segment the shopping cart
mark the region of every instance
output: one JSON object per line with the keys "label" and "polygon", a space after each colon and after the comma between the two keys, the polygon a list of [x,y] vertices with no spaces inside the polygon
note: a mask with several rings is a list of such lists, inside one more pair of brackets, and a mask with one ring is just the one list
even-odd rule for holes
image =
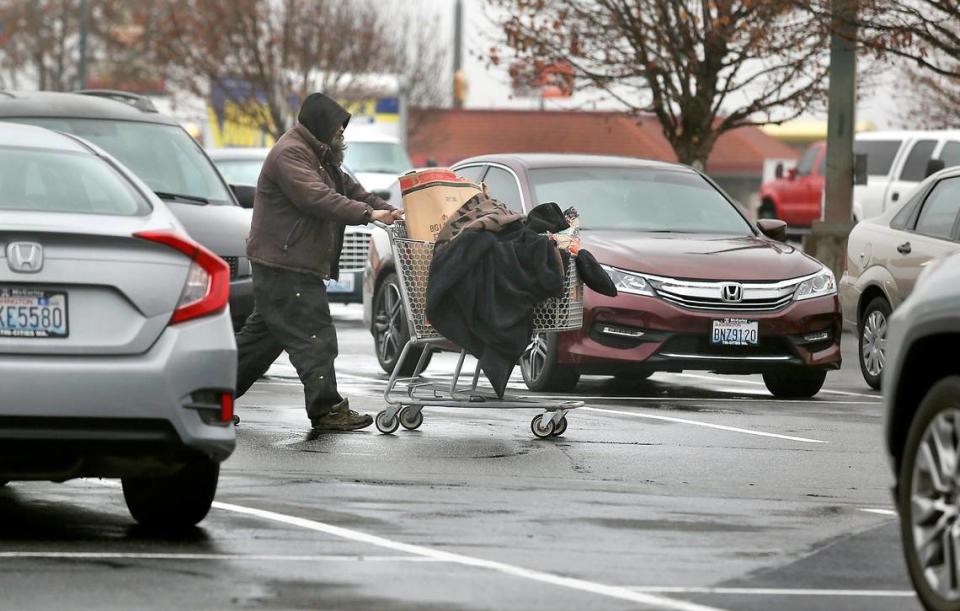
{"label": "shopping cart", "polygon": [[[389,236],[410,336],[397,361],[384,394],[387,407],[376,416],[376,426],[382,433],[391,434],[401,426],[409,430],[419,429],[423,421],[423,407],[436,407],[515,409],[535,409],[544,411],[534,417],[531,423],[532,433],[539,438],[561,436],[567,429],[566,412],[582,406],[583,402],[548,397],[532,398],[510,396],[498,397],[491,389],[479,388],[481,370],[478,362],[469,384],[461,384],[460,380],[467,354],[465,350],[460,350],[458,361],[450,383],[431,381],[421,376],[432,351],[453,345],[433,328],[426,319],[426,290],[434,243],[407,238],[405,221],[400,220],[389,226],[376,222]],[[575,261],[571,256],[566,275],[563,295],[540,303],[534,310],[533,335],[580,329],[583,321],[583,287],[576,270]],[[421,346],[423,350],[405,389],[398,388],[400,370],[410,351]]]}

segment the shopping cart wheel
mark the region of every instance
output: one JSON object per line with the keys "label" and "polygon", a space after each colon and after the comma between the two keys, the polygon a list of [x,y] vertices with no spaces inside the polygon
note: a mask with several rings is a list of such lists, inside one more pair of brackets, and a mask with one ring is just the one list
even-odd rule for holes
{"label": "shopping cart wheel", "polygon": [[416,407],[409,406],[403,408],[399,413],[399,420],[401,425],[408,430],[416,430],[423,424],[423,416],[422,411]]}
{"label": "shopping cart wheel", "polygon": [[550,438],[554,433],[554,426],[550,414],[547,419],[543,418],[544,414],[541,414],[534,417],[531,422],[531,429],[534,435],[539,438]]}
{"label": "shopping cart wheel", "polygon": [[391,434],[395,432],[400,424],[400,420],[395,416],[389,420],[386,419],[386,410],[382,411],[376,416],[375,423],[379,431],[384,434]]}
{"label": "shopping cart wheel", "polygon": [[553,437],[558,437],[564,434],[567,429],[568,424],[567,420],[564,415],[555,425],[555,429],[552,434]]}

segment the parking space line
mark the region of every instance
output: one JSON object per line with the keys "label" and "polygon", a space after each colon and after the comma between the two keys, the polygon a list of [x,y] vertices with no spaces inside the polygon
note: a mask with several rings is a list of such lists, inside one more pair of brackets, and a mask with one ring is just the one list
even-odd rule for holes
{"label": "parking space line", "polygon": [[641,418],[685,424],[709,428],[750,435],[775,438],[806,443],[829,443],[825,441],[794,436],[752,430],[681,418],[635,412],[631,412],[601,408],[587,407],[581,407],[580,410],[613,414]]}
{"label": "parking space line", "polygon": [[[819,392],[825,394],[873,399],[873,401],[847,401],[839,404],[876,405],[882,403],[882,398],[878,395],[824,389]],[[578,400],[593,400],[610,399],[633,400],[688,400],[683,398],[626,397],[620,396],[613,397],[590,395],[563,395],[567,398]],[[337,372],[338,378],[352,379],[386,386],[387,380],[377,377]],[[763,394],[756,394],[766,402],[801,403],[827,403],[826,401],[789,399],[779,399]],[[723,379],[723,383],[731,383],[755,386],[764,386],[763,382],[756,382],[748,380],[728,379]],[[301,386],[299,381],[284,382],[277,379],[258,382],[258,384],[288,385]],[[721,379],[715,376],[692,374],[670,374],[673,375],[715,381]],[[438,374],[429,376],[429,378],[449,380],[453,375]],[[510,384],[507,387],[516,390],[526,390],[526,386]],[[738,398],[718,398],[710,400],[721,401],[743,401]],[[526,395],[535,397],[552,396],[550,395]],[[729,388],[730,392],[737,392],[736,388]],[[696,400],[704,400],[702,397]],[[834,404],[839,402],[828,402]]]}
{"label": "parking space line", "polygon": [[753,397],[747,398],[741,398],[679,397],[631,396],[609,395],[517,395],[522,398],[543,398],[556,397],[574,400],[607,401],[669,402],[689,401],[704,402],[724,402],[741,403],[753,401],[767,403],[803,404],[840,405],[875,405],[877,402],[861,401],[829,401],[763,398],[759,400]]}
{"label": "parking space line", "polygon": [[527,569],[496,561],[488,560],[387,539],[383,537],[294,516],[222,502],[214,502],[213,506],[221,510],[260,518],[331,535],[345,539],[445,562],[487,570],[551,585],[633,602],[654,608],[681,611],[719,611],[717,608],[668,598],[651,593],[638,592],[624,587],[614,586]]}
{"label": "parking space line", "polygon": [[259,381],[255,383],[255,386],[259,385],[290,386],[294,386],[301,387],[304,385],[300,382],[289,382],[281,381],[273,379],[269,379],[265,381]]}
{"label": "parking space line", "polygon": [[[296,376],[288,377],[268,376],[266,380],[260,380],[255,384],[266,385],[302,386],[302,384]],[[337,380],[350,378],[370,383],[376,383],[386,387],[388,381],[378,378],[361,376],[353,374],[345,374],[337,372]],[[285,381],[289,379],[291,381]]]}
{"label": "parking space line", "polygon": [[648,586],[638,586],[629,588],[635,592],[673,594],[705,594],[738,595],[781,596],[825,596],[848,597],[899,597],[912,598],[916,596],[914,590],[874,590],[840,589],[749,588],[727,587],[670,587]]}
{"label": "parking space line", "polygon": [[896,516],[898,515],[896,511],[887,509],[863,508],[858,508],[858,511],[874,514],[888,516]]}
{"label": "parking space line", "polygon": [[[883,398],[878,394],[859,393],[824,389],[819,392],[822,393],[845,396],[866,397],[876,399],[879,403]],[[696,374],[681,373],[677,374],[670,374],[680,377],[685,377],[692,378],[715,381],[721,380],[721,376],[715,376]],[[725,383],[730,383],[745,384],[753,386],[765,386],[764,382],[757,382],[750,380],[744,380],[729,378],[723,376],[722,381]]]}
{"label": "parking space line", "polygon": [[[552,398],[561,397],[568,400],[663,402],[675,402],[690,401],[743,403],[745,401],[761,401],[765,403],[801,404],[844,405],[877,405],[879,401],[829,401],[806,399],[778,399],[770,397],[762,397],[758,399],[753,397],[745,398],[717,397],[667,397],[643,396],[601,395],[571,395],[541,394],[535,395],[522,394],[518,395],[511,395],[521,398]],[[257,385],[270,386],[285,386],[302,387],[301,382],[288,382],[272,380],[257,382]],[[374,378],[366,378],[350,374],[351,377],[371,382],[378,382],[385,386],[387,382]],[[349,383],[341,384],[346,387],[350,387]]]}
{"label": "parking space line", "polygon": [[[534,581],[622,600],[626,600],[654,608],[675,611],[724,611],[718,608],[676,600],[653,594],[633,591],[628,588],[607,585],[574,578],[564,577],[498,562],[391,540],[383,537],[294,516],[222,502],[214,501],[212,505],[215,509],[261,518],[384,548],[439,562],[445,562],[489,570]],[[108,487],[120,487],[119,481],[97,479],[85,479],[81,481]]]}
{"label": "parking space line", "polygon": [[49,559],[80,560],[124,559],[141,560],[185,560],[250,561],[272,561],[285,562],[289,561],[360,562],[444,562],[433,558],[404,555],[365,556],[361,555],[308,555],[242,554],[162,553],[118,552],[56,552],[9,551],[0,553],[0,559]]}

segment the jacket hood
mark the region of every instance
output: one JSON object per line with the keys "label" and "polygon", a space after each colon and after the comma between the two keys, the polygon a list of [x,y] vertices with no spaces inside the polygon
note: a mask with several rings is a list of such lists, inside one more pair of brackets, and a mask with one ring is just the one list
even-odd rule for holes
{"label": "jacket hood", "polygon": [[334,136],[340,127],[346,128],[352,115],[334,100],[321,93],[312,93],[305,99],[299,111],[298,120],[320,142],[330,146]]}
{"label": "jacket hood", "polygon": [[298,124],[286,133],[285,136],[289,135],[291,137],[300,139],[305,144],[314,152],[318,159],[324,160],[330,151],[330,147],[319,141],[303,124]]}
{"label": "jacket hood", "polygon": [[582,235],[584,248],[589,249],[601,263],[630,271],[689,280],[761,281],[780,281],[816,273],[823,265],[790,245],[755,236],[739,236],[672,234],[658,234],[618,231],[585,230]]}

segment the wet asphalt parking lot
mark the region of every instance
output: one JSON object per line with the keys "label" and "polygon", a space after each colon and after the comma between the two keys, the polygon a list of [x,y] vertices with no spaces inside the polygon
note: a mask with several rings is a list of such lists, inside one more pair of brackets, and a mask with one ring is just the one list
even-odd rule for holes
{"label": "wet asphalt parking lot", "polygon": [[[422,428],[385,437],[375,430],[311,437],[295,372],[283,357],[239,403],[238,451],[224,466],[216,505],[200,527],[184,534],[155,533],[137,527],[125,508],[118,482],[83,480],[62,483],[13,483],[0,491],[0,609],[459,609],[891,610],[920,609],[906,577],[889,489],[892,481],[883,449],[881,398],[860,379],[853,335],[844,336],[844,369],[828,374],[826,389],[810,401],[773,400],[757,376],[718,376],[706,373],[662,374],[628,387],[604,378],[584,378],[574,394],[587,405],[568,415],[569,427],[564,437],[541,441],[530,434],[531,410],[426,409]],[[373,357],[372,339],[362,324],[359,306],[336,306],[333,311],[340,331],[339,383],[355,409],[374,413],[382,408],[386,378]],[[427,375],[448,380],[457,358],[444,354],[433,360]],[[529,395],[516,372],[511,391]]]}

